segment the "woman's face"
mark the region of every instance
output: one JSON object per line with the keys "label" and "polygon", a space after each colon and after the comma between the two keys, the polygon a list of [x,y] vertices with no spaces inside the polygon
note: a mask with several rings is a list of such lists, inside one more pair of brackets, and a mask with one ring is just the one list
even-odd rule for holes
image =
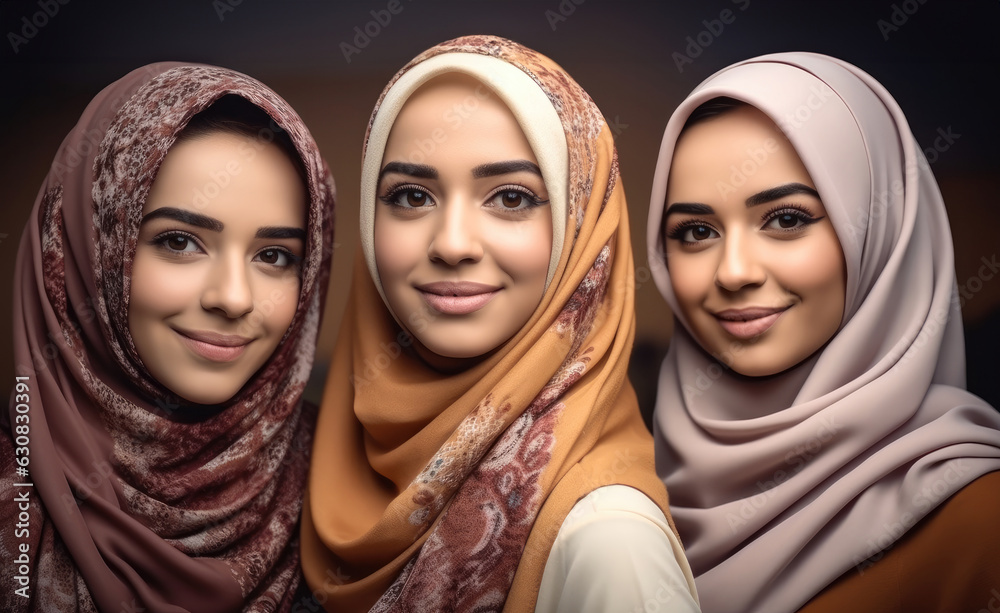
{"label": "woman's face", "polygon": [[767,376],[789,369],[816,352],[838,331],[845,309],[845,263],[840,243],[813,182],[791,144],[768,117],[749,105],[690,126],[678,140],[670,170],[664,223],[668,271],[681,311],[697,341],[709,352],[744,376]]}
{"label": "woman's face", "polygon": [[533,153],[513,114],[488,88],[469,77],[448,75],[431,80],[408,99],[391,129],[384,155],[377,191],[374,237],[376,265],[389,306],[400,322],[432,353],[449,358],[473,358],[494,350],[516,334],[530,318],[543,296],[552,243],[552,223],[547,191]]}
{"label": "woman's face", "polygon": [[164,159],[144,206],[134,263],[129,306],[129,327],[137,352],[152,376],[179,396],[193,403],[216,404],[229,400],[269,358],[284,335],[296,310],[300,285],[299,262],[303,258],[307,196],[301,178],[284,152],[275,145],[237,134],[217,132],[178,141]]}

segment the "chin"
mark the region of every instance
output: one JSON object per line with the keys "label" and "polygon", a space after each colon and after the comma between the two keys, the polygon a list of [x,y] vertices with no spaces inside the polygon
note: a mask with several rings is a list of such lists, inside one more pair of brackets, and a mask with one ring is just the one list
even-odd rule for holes
{"label": "chin", "polygon": [[195,377],[186,377],[181,381],[177,381],[178,377],[174,376],[172,381],[160,381],[171,392],[187,402],[199,405],[211,406],[223,404],[232,399],[242,388],[248,379],[237,381],[230,380],[221,382],[216,380],[206,379],[199,379]]}

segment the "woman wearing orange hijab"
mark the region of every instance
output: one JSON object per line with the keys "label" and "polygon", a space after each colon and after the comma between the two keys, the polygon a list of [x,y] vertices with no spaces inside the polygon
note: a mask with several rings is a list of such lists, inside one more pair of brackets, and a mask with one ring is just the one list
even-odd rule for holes
{"label": "woman wearing orange hijab", "polygon": [[667,513],[667,496],[654,471],[651,436],[644,426],[625,370],[633,339],[633,265],[624,196],[612,136],[598,109],[582,89],[552,61],[507,39],[479,36],[457,39],[432,48],[401,69],[383,93],[370,121],[362,172],[361,251],[320,415],[303,524],[303,568],[314,597],[329,611],[542,611],[697,610],[692,578]]}

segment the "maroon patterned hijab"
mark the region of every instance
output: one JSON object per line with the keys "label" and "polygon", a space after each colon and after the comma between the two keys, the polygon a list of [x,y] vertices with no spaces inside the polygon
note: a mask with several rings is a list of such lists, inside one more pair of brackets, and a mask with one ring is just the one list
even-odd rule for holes
{"label": "maroon patterned hijab", "polygon": [[[12,500],[29,498],[28,530],[22,533],[4,528],[1,539],[7,552],[28,550],[27,589],[17,595],[8,581],[0,602],[2,610],[65,611],[287,611],[300,576],[296,534],[315,414],[300,398],[311,368],[329,272],[334,187],[331,176],[303,122],[284,100],[258,81],[237,72],[209,66],[160,63],[138,69],[103,90],[88,107],[59,150],[39,194],[20,244],[15,273],[14,342],[16,373],[27,384],[12,399],[0,442],[3,474],[0,478],[0,513],[8,527],[25,516]],[[181,130],[194,115],[230,93],[244,98],[271,116],[275,130],[286,130],[303,162],[309,196],[306,248],[297,311],[285,336],[269,360],[233,398],[206,417],[203,407],[197,412],[151,377],[136,353],[127,324],[131,274],[143,204],[160,165]],[[28,458],[28,475],[15,478],[15,469]]]}

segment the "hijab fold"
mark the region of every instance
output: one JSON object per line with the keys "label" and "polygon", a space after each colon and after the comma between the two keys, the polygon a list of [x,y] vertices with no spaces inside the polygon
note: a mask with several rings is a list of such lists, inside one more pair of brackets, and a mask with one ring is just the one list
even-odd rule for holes
{"label": "hijab fold", "polygon": [[[671,117],[662,142],[652,193],[648,230],[649,257],[655,281],[680,322],[662,367],[654,424],[659,471],[672,495],[672,512],[685,542],[705,611],[776,612],[796,610],[841,575],[887,548],[943,501],[982,474],[1000,469],[1000,417],[992,407],[965,391],[964,350],[951,238],[944,204],[932,174],[897,103],[871,76],[840,60],[812,53],[782,53],[751,59],[718,72],[696,88]],[[661,227],[671,158],[684,123],[698,105],[723,95],[759,108],[780,127],[809,171],[841,242],[846,266],[846,304],[840,331],[818,353],[791,369],[764,380],[739,376],[728,369],[724,356],[709,356],[689,334],[670,285]]]}
{"label": "hijab fold", "polygon": [[[159,63],[133,71],[98,94],[62,144],[43,185],[22,238],[15,270],[14,339],[16,374],[27,378],[30,395],[30,481],[34,487],[17,486],[6,477],[0,485],[5,517],[15,494],[31,497],[30,534],[23,539],[4,530],[4,546],[9,552],[26,543],[31,560],[30,599],[5,593],[3,610],[62,611],[267,611],[288,610],[299,576],[296,530],[315,414],[300,398],[311,368],[329,269],[334,193],[333,181],[305,125],[287,103],[260,82],[237,72],[209,66]],[[143,365],[128,332],[128,298],[143,204],[162,161],[189,119],[225,95],[241,96],[267,113],[274,122],[267,130],[288,132],[302,161],[309,197],[301,286],[294,320],[271,358],[232,399],[215,408],[189,406],[153,378]],[[0,435],[5,475],[14,474],[12,440]],[[14,398],[4,419],[6,432],[19,422]]]}
{"label": "hijab fold", "polygon": [[[372,115],[363,165],[362,250],[355,266],[348,308],[339,336],[319,418],[303,528],[303,568],[310,588],[329,611],[532,610],[549,550],[564,518],[578,500],[601,485],[620,483],[641,489],[666,512],[666,492],[653,471],[652,445],[625,374],[634,331],[634,274],[624,197],[611,133],[590,97],[554,62],[509,40],[474,35],[443,43],[418,56],[391,80]],[[558,130],[559,139],[531,142],[553,203],[554,224],[565,241],[553,253],[547,288],[535,313],[512,339],[465,370],[445,375],[417,357],[410,334],[400,327],[383,301],[371,255],[376,182],[392,117],[427,75],[454,71],[472,75],[507,103],[527,136]],[[539,94],[554,113],[528,113],[518,100],[533,99]],[[504,90],[493,89],[502,72]]]}

